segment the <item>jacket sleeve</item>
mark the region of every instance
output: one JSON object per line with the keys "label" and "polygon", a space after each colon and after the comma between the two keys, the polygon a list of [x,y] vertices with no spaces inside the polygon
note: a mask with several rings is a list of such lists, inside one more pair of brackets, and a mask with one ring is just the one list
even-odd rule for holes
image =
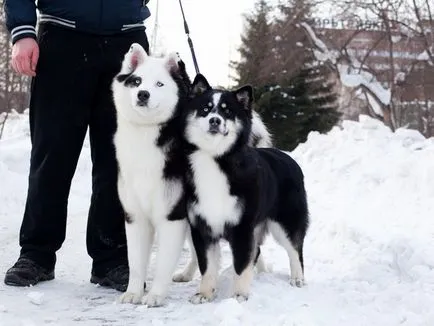
{"label": "jacket sleeve", "polygon": [[12,42],[13,44],[19,40],[23,38],[30,37],[36,39],[36,32],[35,28],[37,19],[36,12],[36,7],[35,0],[4,0],[4,6],[6,17],[6,26],[11,36]]}

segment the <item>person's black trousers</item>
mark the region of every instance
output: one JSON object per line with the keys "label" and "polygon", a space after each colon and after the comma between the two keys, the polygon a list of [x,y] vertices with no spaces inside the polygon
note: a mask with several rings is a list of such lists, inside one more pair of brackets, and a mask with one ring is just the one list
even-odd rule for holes
{"label": "person's black trousers", "polygon": [[92,273],[102,277],[107,270],[123,263],[127,263],[127,253],[123,211],[117,193],[117,165],[113,142],[113,136],[116,129],[116,115],[112,97],[111,84],[115,75],[119,72],[124,55],[134,41],[141,44],[148,52],[149,48],[145,30],[135,31],[113,36],[90,35],[56,26],[47,24],[40,26],[38,37],[40,55],[35,76],[32,81],[30,105],[29,110],[32,147],[27,200],[20,233],[21,256],[30,258],[42,266],[49,269],[55,268],[56,252],[61,246],[65,238],[68,200],[71,183],[87,130],[89,128],[92,163],[92,193],[88,218],[87,233],[87,251],[93,260]]}

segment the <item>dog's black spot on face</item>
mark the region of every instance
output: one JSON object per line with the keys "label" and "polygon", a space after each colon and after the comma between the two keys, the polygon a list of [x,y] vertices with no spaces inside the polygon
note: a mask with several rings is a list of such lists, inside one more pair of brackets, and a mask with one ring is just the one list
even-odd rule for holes
{"label": "dog's black spot on face", "polygon": [[[212,91],[208,91],[198,96],[191,101],[190,109],[194,112],[195,111],[197,117],[205,117],[212,113],[220,115],[224,120],[235,120],[236,117],[240,115],[245,115],[242,105],[238,102],[232,92],[226,91],[220,92]],[[218,103],[214,102],[214,97],[216,93],[221,93]]]}
{"label": "dog's black spot on face", "polygon": [[209,113],[213,111],[213,103],[210,101],[209,101],[202,107],[199,106],[199,107],[196,111],[198,117],[206,117]]}
{"label": "dog's black spot on face", "polygon": [[219,105],[218,112],[221,115],[227,120],[234,120],[236,115],[236,109],[235,111],[230,107],[226,106],[228,105],[221,106],[223,105]]}
{"label": "dog's black spot on face", "polygon": [[116,76],[116,80],[120,83],[123,83],[127,78],[131,76],[131,73],[127,74],[120,74]]}
{"label": "dog's black spot on face", "polygon": [[125,79],[124,85],[131,88],[137,87],[141,85],[142,81],[141,77],[137,76],[133,74],[131,75]]}
{"label": "dog's black spot on face", "polygon": [[230,120],[235,121],[233,120],[239,119],[243,120],[247,117],[246,112],[243,107],[236,98],[232,92],[226,91],[221,94],[219,102],[216,108],[217,113],[221,116],[226,120]]}

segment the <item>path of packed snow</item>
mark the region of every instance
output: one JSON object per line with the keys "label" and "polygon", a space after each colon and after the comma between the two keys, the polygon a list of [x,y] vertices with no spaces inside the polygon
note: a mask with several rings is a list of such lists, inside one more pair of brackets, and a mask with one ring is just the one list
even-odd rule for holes
{"label": "path of packed snow", "polygon": [[[59,252],[55,280],[29,288],[12,288],[0,283],[0,326],[67,325],[99,326],[104,325],[223,325],[359,326],[434,325],[434,139],[426,140],[415,131],[400,130],[394,134],[378,122],[362,116],[360,122],[345,122],[342,130],[336,127],[327,135],[311,134],[306,144],[300,145],[292,154],[305,171],[311,214],[311,226],[305,244],[305,266],[308,285],[302,289],[290,287],[288,279],[288,262],[285,252],[270,239],[263,250],[267,262],[273,264],[273,272],[255,276],[250,300],[241,304],[228,297],[231,281],[231,273],[228,247],[224,245],[222,273],[218,297],[214,303],[196,306],[189,303],[188,298],[197,290],[198,277],[189,284],[173,284],[165,307],[148,309],[143,306],[121,305],[115,303],[118,292],[97,287],[89,283],[90,260],[85,250],[85,230],[90,191],[90,163],[88,142],[83,151],[71,191],[67,237],[63,247]],[[30,145],[27,124],[28,116],[12,116],[0,144],[0,278],[17,257],[19,250],[17,238],[25,201]],[[186,250],[180,264],[185,263]]]}

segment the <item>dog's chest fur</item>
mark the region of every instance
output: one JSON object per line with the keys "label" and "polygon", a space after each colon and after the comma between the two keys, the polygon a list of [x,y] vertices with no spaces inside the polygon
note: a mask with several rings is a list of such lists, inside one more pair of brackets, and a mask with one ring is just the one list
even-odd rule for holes
{"label": "dog's chest fur", "polygon": [[129,214],[136,215],[144,215],[153,220],[165,217],[169,215],[182,196],[182,183],[180,178],[176,178],[165,173],[165,169],[170,160],[169,149],[165,146],[158,146],[157,143],[161,133],[160,127],[156,127],[138,126],[122,122],[118,124],[118,128],[114,139],[119,167],[119,195],[124,203],[125,208]]}
{"label": "dog's chest fur", "polygon": [[190,220],[194,226],[197,222],[197,217],[201,218],[211,230],[213,236],[217,237],[222,236],[227,225],[235,225],[239,223],[242,212],[242,204],[238,197],[231,194],[229,181],[227,177],[213,157],[203,151],[198,150],[189,155],[189,160],[191,171],[191,181],[196,201],[190,202],[188,214]]}

